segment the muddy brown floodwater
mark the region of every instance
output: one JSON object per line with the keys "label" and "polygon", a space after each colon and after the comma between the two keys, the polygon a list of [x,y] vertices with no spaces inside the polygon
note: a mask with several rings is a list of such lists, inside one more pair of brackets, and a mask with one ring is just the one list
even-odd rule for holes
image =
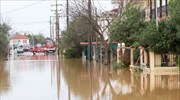
{"label": "muddy brown floodwater", "polygon": [[0,61],[0,100],[180,100],[180,74],[169,75],[165,75],[161,74],[158,75],[153,73],[149,74],[143,72],[141,73],[134,72],[128,69],[122,69],[118,71],[113,71],[107,66],[105,66],[97,62],[92,62],[91,64],[81,59],[64,59],[61,57],[59,61],[55,55],[44,55],[38,54],[34,56],[30,55],[24,55],[18,56],[13,60],[4,61]]}

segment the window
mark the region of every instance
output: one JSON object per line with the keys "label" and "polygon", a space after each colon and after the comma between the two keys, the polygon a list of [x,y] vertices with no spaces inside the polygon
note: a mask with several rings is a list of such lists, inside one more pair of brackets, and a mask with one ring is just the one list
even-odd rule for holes
{"label": "window", "polygon": [[23,43],[27,43],[27,40],[23,40]]}

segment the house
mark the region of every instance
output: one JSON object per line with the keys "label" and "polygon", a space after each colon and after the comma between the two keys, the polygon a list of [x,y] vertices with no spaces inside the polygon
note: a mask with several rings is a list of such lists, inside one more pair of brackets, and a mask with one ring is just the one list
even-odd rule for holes
{"label": "house", "polygon": [[29,42],[29,38],[27,36],[20,34],[17,33],[17,34],[12,35],[10,38],[10,45],[12,46],[13,45],[17,46],[22,45],[23,46],[31,44]]}
{"label": "house", "polygon": [[[170,52],[168,53],[159,54],[152,51],[145,50],[145,48],[141,46],[137,49],[139,49],[139,54],[140,56],[138,60],[135,60],[134,56],[135,48],[133,47],[128,47],[126,48],[131,50],[129,51],[130,55],[130,66],[131,68],[138,67],[142,68],[142,67],[146,66],[147,68],[147,72],[154,72],[158,73],[163,72],[163,74],[178,73],[179,73],[178,67],[178,63],[177,61],[178,55]],[[136,6],[141,8],[140,9],[144,12],[145,21],[149,21],[153,19],[153,18],[156,19],[157,23],[166,19],[168,15],[168,4],[169,0],[158,0],[156,3],[156,0],[144,0],[142,3],[142,0],[135,0],[140,2],[134,2],[135,7]],[[122,46],[119,46],[117,52],[117,62],[121,56],[124,55],[125,48],[122,48]],[[117,13],[118,15],[118,9],[114,9],[110,12]]]}

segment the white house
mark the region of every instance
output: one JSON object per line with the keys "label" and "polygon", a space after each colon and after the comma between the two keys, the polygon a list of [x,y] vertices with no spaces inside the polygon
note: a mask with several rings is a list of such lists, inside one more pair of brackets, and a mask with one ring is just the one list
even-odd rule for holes
{"label": "white house", "polygon": [[17,34],[13,35],[10,39],[10,45],[17,45],[15,46],[22,45],[23,46],[31,44],[29,42],[29,38],[27,36],[20,34]]}

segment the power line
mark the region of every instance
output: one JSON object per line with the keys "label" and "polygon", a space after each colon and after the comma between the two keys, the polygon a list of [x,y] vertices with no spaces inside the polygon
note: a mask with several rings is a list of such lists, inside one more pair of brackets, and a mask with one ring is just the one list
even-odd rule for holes
{"label": "power line", "polygon": [[28,5],[15,9],[10,11],[0,13],[2,14],[6,14],[10,13],[24,9],[32,6],[40,3],[44,1],[48,1],[46,0],[41,0],[41,1]]}

